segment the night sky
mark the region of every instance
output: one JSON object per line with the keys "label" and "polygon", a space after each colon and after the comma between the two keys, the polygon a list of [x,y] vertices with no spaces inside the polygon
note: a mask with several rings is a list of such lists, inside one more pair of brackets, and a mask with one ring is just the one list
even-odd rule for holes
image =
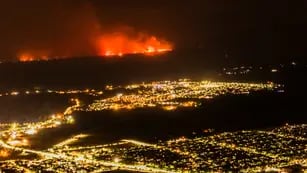
{"label": "night sky", "polygon": [[260,60],[299,57],[305,57],[307,53],[306,49],[307,31],[307,8],[307,1],[299,0],[251,0],[238,0],[234,1],[224,0],[191,0],[187,1],[163,0],[148,1],[140,0],[49,0],[42,1],[38,0],[22,1],[18,0],[3,0],[0,7],[0,59],[8,59],[13,58],[21,51],[26,50],[52,52],[51,56],[63,55],[69,51],[72,55],[82,55],[92,51],[89,38],[94,37],[97,32],[108,32],[124,26],[132,28],[137,32],[144,32],[153,34],[171,41],[177,50],[190,49],[199,49],[213,54],[226,54],[235,59],[255,59]]}

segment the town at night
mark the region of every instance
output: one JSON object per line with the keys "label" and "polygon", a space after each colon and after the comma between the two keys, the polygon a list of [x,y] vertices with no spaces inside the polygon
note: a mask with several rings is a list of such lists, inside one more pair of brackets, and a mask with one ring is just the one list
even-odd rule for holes
{"label": "town at night", "polygon": [[203,173],[211,172],[282,173],[303,173],[307,171],[307,53],[305,45],[307,24],[306,1],[274,0],[263,1],[255,0],[246,1],[206,0],[176,1],[103,0],[2,0],[0,9],[0,173],[39,173],[43,172],[58,173]]}

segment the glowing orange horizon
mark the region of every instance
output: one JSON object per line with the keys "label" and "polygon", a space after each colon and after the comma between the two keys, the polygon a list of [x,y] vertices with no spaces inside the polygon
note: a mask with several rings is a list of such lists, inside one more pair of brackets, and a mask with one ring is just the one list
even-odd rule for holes
{"label": "glowing orange horizon", "polygon": [[34,54],[27,53],[23,53],[19,55],[18,60],[22,62],[26,62],[37,61],[42,61],[46,60],[45,61],[49,60],[47,56],[40,56],[38,55],[34,56]]}
{"label": "glowing orange horizon", "polygon": [[[121,57],[128,54],[134,54],[155,55],[161,53],[168,52],[173,50],[173,45],[169,42],[163,39],[159,39],[154,36],[149,36],[145,34],[140,34],[135,37],[128,36],[128,34],[121,32],[123,33],[105,34],[100,36],[94,39],[95,40],[93,44],[96,51],[97,52],[88,54],[93,55],[107,57]],[[43,54],[36,51],[28,51],[22,53],[18,55],[18,60],[22,62],[32,61],[49,60],[48,56]],[[74,55],[73,52],[71,56],[81,56],[79,55]]]}
{"label": "glowing orange horizon", "polygon": [[29,54],[24,53],[22,54],[18,57],[19,61],[24,62],[30,61],[34,61],[35,60],[34,56],[33,56]]}
{"label": "glowing orange horizon", "polygon": [[97,42],[98,50],[98,55],[103,56],[122,56],[126,54],[144,54],[149,55],[171,51],[172,51],[173,47],[172,44],[162,39],[158,39],[154,36],[140,36],[135,38],[131,38],[124,34],[120,33],[115,33],[117,34],[105,35],[104,35],[99,38]]}

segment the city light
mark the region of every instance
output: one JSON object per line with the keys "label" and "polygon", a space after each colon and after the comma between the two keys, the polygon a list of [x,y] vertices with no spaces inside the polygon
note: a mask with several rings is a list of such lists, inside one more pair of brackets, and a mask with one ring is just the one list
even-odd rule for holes
{"label": "city light", "polygon": [[128,94],[124,93],[118,93],[114,96],[94,101],[94,103],[89,105],[86,111],[118,110],[129,110],[141,108],[152,108],[154,107],[161,108],[167,111],[172,111],[181,108],[192,108],[200,106],[202,100],[211,99],[220,95],[233,94],[248,94],[253,91],[266,90],[273,90],[279,88],[279,86],[271,83],[264,84],[248,83],[231,83],[223,82],[201,81],[192,81],[188,79],[183,79],[176,81],[156,81],[149,83],[135,84],[119,87],[107,86],[106,90],[121,90],[125,89]]}
{"label": "city light", "polygon": [[[37,90],[15,91],[2,93],[3,97],[18,97],[22,95],[55,94],[70,96],[71,105],[61,112],[53,114],[43,121],[22,123],[0,123],[1,130],[0,143],[0,158],[6,158],[15,153],[20,156],[29,155],[32,159],[13,159],[0,161],[0,169],[7,169],[22,172],[39,170],[44,171],[75,172],[103,172],[117,170],[144,172],[172,173],[187,172],[222,172],[226,170],[248,172],[275,171],[287,171],[288,166],[296,165],[307,166],[306,153],[306,133],[307,125],[287,125],[268,130],[255,130],[217,133],[212,129],[204,129],[202,133],[193,138],[181,137],[155,143],[150,143],[132,139],[123,139],[113,143],[105,144],[88,144],[87,141],[92,134],[75,134],[46,149],[39,150],[31,148],[33,138],[44,130],[59,128],[65,125],[69,126],[77,123],[74,116],[77,111],[103,111],[107,110],[122,111],[132,111],[136,109],[160,109],[166,111],[176,111],[180,109],[197,109],[204,104],[202,101],[215,98],[224,95],[245,95],[264,90],[279,91],[282,86],[272,83],[245,83],[201,81],[194,81],[187,79],[182,79],[175,81],[156,81],[145,83],[122,86],[115,86],[109,85],[101,90],[89,89],[71,90],[35,89]],[[77,98],[78,94],[87,95],[93,97],[93,103],[84,103],[81,99]],[[20,94],[10,94],[16,91]]]}

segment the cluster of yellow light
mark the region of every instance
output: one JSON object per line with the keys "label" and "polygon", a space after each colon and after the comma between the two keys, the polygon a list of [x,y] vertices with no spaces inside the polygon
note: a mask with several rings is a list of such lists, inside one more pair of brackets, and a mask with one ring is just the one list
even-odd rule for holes
{"label": "cluster of yellow light", "polygon": [[74,143],[80,140],[81,139],[86,138],[90,135],[86,134],[79,134],[77,135],[76,135],[59,143],[55,145],[54,144],[54,148],[60,148]]}
{"label": "cluster of yellow light", "polygon": [[[0,124],[1,135],[0,140],[0,157],[8,157],[12,151],[16,151],[41,156],[30,160],[11,160],[0,162],[0,168],[9,167],[18,172],[34,170],[57,170],[61,172],[76,172],[80,171],[99,172],[115,170],[119,169],[129,171],[170,173],[183,172],[223,171],[222,165],[228,163],[232,168],[248,172],[263,171],[283,171],[283,168],[294,164],[298,164],[306,167],[307,160],[304,156],[305,151],[302,145],[290,145],[288,140],[303,144],[306,140],[304,135],[307,125],[290,126],[288,125],[268,131],[246,131],[216,134],[210,136],[190,139],[183,137],[162,143],[152,144],[134,140],[121,140],[120,142],[102,145],[71,145],[88,136],[83,134],[74,136],[46,150],[34,150],[29,147],[29,136],[37,134],[40,130],[57,127],[64,123],[74,123],[73,112],[83,109],[79,99],[71,99],[75,104],[67,108],[63,113],[55,114],[45,121],[32,123],[12,123]],[[193,107],[198,106],[201,99],[210,99],[220,95],[229,94],[247,94],[253,91],[275,89],[279,85],[271,84],[235,83],[200,81],[192,81],[186,79],[177,81],[164,81],[129,85],[124,87],[107,85],[106,90],[112,93],[118,89],[124,92],[110,97],[99,100],[89,106],[85,106],[87,111],[133,109],[145,107],[156,107],[168,110],[174,110],[180,107]],[[55,92],[50,90],[49,93],[64,94],[73,94],[80,93],[71,90]],[[89,89],[81,93],[94,93],[99,97],[103,92]],[[256,145],[264,141],[271,141],[270,146],[265,148]],[[16,96],[24,92],[13,91],[7,95]],[[36,90],[32,92],[25,92],[25,94],[34,93],[38,94],[46,92],[41,90]],[[239,159],[241,153],[247,156],[243,159]],[[129,160],[131,154],[135,160]],[[207,133],[213,130],[206,130]]]}
{"label": "cluster of yellow light", "polygon": [[9,150],[5,149],[1,149],[0,152],[0,158],[5,158],[9,156]]}
{"label": "cluster of yellow light", "polygon": [[70,124],[74,122],[73,118],[70,114],[76,109],[80,106],[80,101],[77,99],[73,99],[71,100],[75,102],[75,105],[71,106],[66,109],[64,113],[60,113],[52,115],[52,116],[44,121],[37,122],[33,123],[22,123],[2,124],[1,126],[3,127],[0,132],[0,140],[4,143],[13,146],[26,146],[30,145],[30,143],[27,138],[29,136],[35,135],[37,133],[41,130],[43,129],[54,128],[59,126],[64,123],[68,123]]}
{"label": "cluster of yellow light", "polygon": [[[289,139],[287,134],[277,133],[273,133],[270,131],[241,131],[243,132],[227,133],[223,133],[211,136],[191,139],[181,138],[168,141],[166,146],[176,149],[180,148],[189,153],[195,155],[200,163],[200,165],[206,165],[209,169],[217,171],[221,168],[221,163],[227,161],[236,170],[240,169],[243,172],[263,172],[273,170],[281,172],[286,170],[286,167],[293,165],[302,165],[302,167],[307,167],[306,150],[304,144],[307,140],[307,139],[301,136],[291,137],[293,144],[289,146]],[[296,130],[300,130],[304,132],[306,129],[306,125],[301,125],[299,126],[291,126],[291,128],[296,127]],[[236,156],[239,151],[247,154],[243,160],[239,153],[239,158]],[[214,155],[215,160],[210,159],[212,154],[220,150],[215,157]],[[206,156],[206,160],[200,159],[197,156]],[[228,152],[231,152],[233,157],[227,158]],[[220,164],[218,158],[220,154],[222,155]],[[262,141],[261,140],[271,141],[271,143]],[[299,154],[291,154],[294,152],[301,153]],[[263,146],[262,149],[258,145]],[[251,140],[251,143],[247,142]],[[288,154],[290,156],[284,156]]]}
{"label": "cluster of yellow light", "polygon": [[[232,153],[233,157],[225,156],[221,161],[226,158],[230,163],[235,162],[235,159],[238,152],[247,153],[247,158],[241,161],[239,168],[242,167],[247,169],[241,170],[247,172],[275,170],[284,170],[283,167],[295,164],[302,164],[306,163],[306,159],[297,159],[297,156],[289,158],[280,156],[276,154],[268,152],[259,151],[251,145],[246,147],[234,144],[230,142],[227,143],[218,139],[226,137],[224,136],[233,135],[236,137],[236,133],[222,133],[222,134],[206,137],[192,139],[188,139],[184,137],[168,141],[164,144],[156,145],[134,140],[122,140],[122,143],[112,146],[113,145],[95,146],[86,146],[70,149],[71,148],[57,149],[57,152],[63,152],[67,155],[72,151],[79,151],[78,156],[94,155],[93,160],[98,153],[110,155],[110,161],[124,165],[122,162],[125,162],[125,149],[129,153],[134,152],[142,152],[142,150],[149,151],[154,149],[157,152],[169,151],[186,158],[184,162],[178,162],[178,164],[186,164],[190,166],[180,169],[170,169],[170,167],[166,167],[164,168],[160,165],[156,163],[145,163],[142,161],[135,162],[144,164],[144,167],[162,168],[167,171],[172,172],[184,172],[185,170],[188,172],[203,172],[199,170],[200,166],[206,165],[209,169],[217,171],[221,166],[217,157],[216,160],[208,159],[210,160],[204,159],[202,153],[198,150],[202,150],[209,153],[214,154],[216,149],[220,150],[221,152],[225,152],[225,155],[230,152]],[[252,132],[259,136],[265,135],[269,136],[273,132],[267,131],[243,131],[242,134],[248,134]],[[138,146],[135,148],[126,148],[125,144],[132,144]],[[132,167],[126,167],[122,169],[137,171],[134,169],[129,169]],[[122,154],[118,153],[118,148],[125,148],[120,150]],[[272,161],[266,161],[265,159],[271,159]],[[248,138],[250,136],[243,136],[244,138]],[[266,164],[266,166],[256,166]],[[147,159],[153,161],[156,159]],[[295,147],[290,149],[295,150]],[[287,138],[283,139],[287,141]],[[162,157],[168,157],[167,155]],[[263,158],[261,162],[259,160]],[[134,167],[138,169],[138,166]],[[257,159],[253,160],[255,158],[259,158]],[[239,137],[238,133],[237,137]]]}
{"label": "cluster of yellow light", "polygon": [[[303,152],[301,156],[285,157],[275,153],[269,150],[265,152],[254,147],[257,143],[249,145],[248,140],[253,141],[253,138],[272,138],[281,142],[276,144],[282,147],[288,142],[288,138],[280,132],[285,130],[291,133],[300,128],[302,132],[307,125],[300,125],[293,129],[293,126],[289,126],[275,129],[272,131],[245,131],[230,133],[223,133],[210,136],[190,139],[184,137],[157,144],[152,144],[139,141],[126,139],[116,143],[102,145],[86,146],[68,146],[70,141],[65,144],[43,151],[32,150],[16,146],[12,146],[0,140],[0,146],[6,149],[5,151],[14,149],[15,150],[39,155],[44,158],[32,160],[24,160],[24,165],[19,165],[21,161],[15,162],[9,161],[0,164],[11,164],[11,166],[18,168],[25,166],[29,169],[36,170],[38,166],[45,165],[39,169],[50,170],[54,170],[61,165],[62,171],[77,171],[83,168],[87,168],[94,172],[101,172],[119,169],[129,171],[154,172],[168,173],[185,172],[205,172],[201,169],[212,171],[222,171],[222,163],[227,162],[235,169],[239,169],[244,172],[267,171],[283,171],[285,167],[295,164],[306,166],[306,159]],[[175,155],[167,156],[168,151],[177,155],[171,165],[165,165],[164,158],[167,160]],[[136,161],[131,164],[130,160],[128,165],[126,162],[127,152],[136,156]],[[87,136],[81,134],[71,138],[75,142]],[[144,153],[150,152],[154,152],[148,156],[147,161],[143,161]],[[240,152],[246,155],[244,159],[237,159],[237,154],[240,158]],[[162,158],[150,158],[153,153]],[[242,141],[242,144],[235,144],[233,140]],[[298,146],[293,146],[288,150],[296,150]],[[300,138],[293,138],[293,140],[302,140],[302,135]],[[97,159],[99,158],[105,155],[106,159]],[[186,167],[176,166],[177,165],[186,165]],[[14,124],[13,127],[19,127]],[[289,135],[295,137],[295,134]]]}
{"label": "cluster of yellow light", "polygon": [[11,96],[26,95],[43,94],[43,93],[52,94],[67,95],[80,94],[84,94],[94,96],[99,96],[103,95],[103,91],[99,90],[92,89],[74,90],[58,90],[48,89],[44,90],[40,89],[36,89],[34,90],[25,90],[19,91],[15,90],[11,91],[0,92],[0,97],[5,96]]}
{"label": "cluster of yellow light", "polygon": [[54,90],[48,89],[47,91],[48,93],[61,94],[86,94],[94,96],[99,96],[103,94],[103,91],[99,90],[92,89],[76,90]]}
{"label": "cluster of yellow light", "polygon": [[234,83],[222,82],[200,81],[192,81],[187,79],[183,79],[178,81],[159,81],[150,83],[134,84],[122,87],[118,86],[119,87],[107,86],[106,89],[108,90],[121,89],[125,89],[128,94],[120,93],[112,97],[105,98],[100,100],[97,100],[87,108],[87,111],[115,110],[143,108],[154,107],[159,107],[169,111],[174,110],[180,107],[198,107],[200,99],[210,99],[220,95],[229,94],[248,94],[252,91],[265,90],[271,90],[279,86],[272,83],[263,84],[251,83]]}
{"label": "cluster of yellow light", "polygon": [[7,143],[8,144],[14,146],[28,146],[29,144],[27,139],[18,140],[10,139],[6,141]]}
{"label": "cluster of yellow light", "polygon": [[[71,106],[67,108],[66,109],[63,114],[65,117],[65,115],[69,115],[73,113],[75,110],[81,106],[81,103],[79,99],[71,99],[71,101],[75,102],[75,105]],[[73,120],[72,116],[67,116],[67,118],[69,122],[73,122]]]}

